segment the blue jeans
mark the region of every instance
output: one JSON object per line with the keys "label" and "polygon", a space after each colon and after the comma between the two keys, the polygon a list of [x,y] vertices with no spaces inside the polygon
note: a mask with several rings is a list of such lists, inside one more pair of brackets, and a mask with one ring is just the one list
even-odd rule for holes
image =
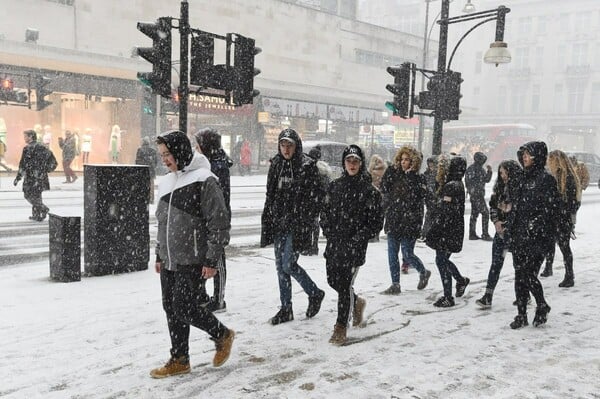
{"label": "blue jeans", "polygon": [[392,283],[399,283],[400,279],[400,265],[398,255],[401,248],[403,260],[405,261],[420,273],[424,273],[426,271],[421,260],[414,254],[414,250],[416,239],[411,239],[403,238],[397,239],[388,234],[387,240],[388,242],[388,260]]}
{"label": "blue jeans", "polygon": [[496,233],[493,240],[492,249],[492,260],[488,276],[485,293],[491,296],[493,293],[497,284],[504,263],[505,257],[507,251],[507,247],[505,242],[503,238],[497,233]]}
{"label": "blue jeans", "polygon": [[291,308],[292,304],[291,277],[293,277],[301,286],[306,293],[311,297],[317,295],[320,290],[307,273],[297,262],[299,256],[299,252],[293,250],[293,241],[291,232],[290,233],[276,234],[274,238],[274,247],[276,266],[278,277],[281,306],[284,308]]}
{"label": "blue jeans", "polygon": [[443,286],[444,296],[448,298],[453,297],[452,292],[452,277],[458,282],[464,283],[464,277],[460,273],[458,269],[454,263],[450,260],[451,252],[440,250],[436,250],[436,256],[435,260],[439,271]]}

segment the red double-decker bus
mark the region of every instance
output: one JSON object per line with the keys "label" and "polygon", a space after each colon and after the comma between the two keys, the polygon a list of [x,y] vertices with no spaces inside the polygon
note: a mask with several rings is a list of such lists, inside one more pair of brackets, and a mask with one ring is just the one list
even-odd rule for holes
{"label": "red double-decker bus", "polygon": [[445,152],[452,152],[461,154],[467,157],[471,160],[474,153],[478,151],[485,153],[488,158],[488,164],[497,165],[503,160],[508,159],[517,159],[516,153],[520,146],[529,141],[536,140],[544,140],[533,125],[517,123],[515,124],[489,124],[454,126],[444,126],[442,150]]}

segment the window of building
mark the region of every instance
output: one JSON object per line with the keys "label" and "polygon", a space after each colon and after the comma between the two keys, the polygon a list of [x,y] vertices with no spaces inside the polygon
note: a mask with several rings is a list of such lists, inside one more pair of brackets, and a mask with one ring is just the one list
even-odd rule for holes
{"label": "window of building", "polygon": [[558,26],[560,26],[562,32],[569,32],[571,31],[570,22],[571,18],[570,14],[566,13],[561,13],[559,16],[559,22]]}
{"label": "window of building", "polygon": [[540,109],[540,85],[536,84],[532,86],[532,91],[531,112],[533,113],[538,113]]}
{"label": "window of building", "polygon": [[571,65],[577,66],[586,65],[588,64],[588,43],[574,43],[572,49],[572,54]]}
{"label": "window of building", "polygon": [[591,20],[591,16],[589,11],[580,11],[582,12],[577,12],[574,17],[575,21],[574,22],[574,27],[576,32],[587,32],[590,30]]}
{"label": "window of building", "polygon": [[523,114],[525,111],[525,95],[526,91],[525,87],[521,86],[514,86],[511,91],[511,104],[510,102],[511,109],[511,113],[516,114]]}
{"label": "window of building", "polygon": [[567,98],[568,101],[567,106],[567,111],[570,113],[583,113],[583,103],[586,83],[582,81],[576,81],[569,85],[569,90]]}
{"label": "window of building", "polygon": [[591,98],[591,105],[590,112],[595,113],[600,113],[600,83],[593,83],[592,85]]}
{"label": "window of building", "polygon": [[553,112],[556,113],[562,113],[564,112],[564,108],[563,106],[564,102],[563,95],[563,85],[561,84],[556,84],[555,87],[554,91],[554,95]]}
{"label": "window of building", "polygon": [[529,48],[527,47],[519,47],[521,48],[516,48],[515,53],[515,69],[521,69],[528,68],[529,66]]}
{"label": "window of building", "polygon": [[565,67],[566,67],[567,49],[566,45],[562,44],[560,44],[557,49],[556,56],[556,69],[559,71],[564,71]]}
{"label": "window of building", "polygon": [[541,72],[543,70],[544,62],[544,48],[539,46],[535,48],[534,68],[537,73]]}
{"label": "window of building", "polygon": [[531,33],[532,27],[532,18],[530,17],[522,17],[521,19],[520,17],[518,21],[519,25],[519,34],[527,34]]}
{"label": "window of building", "polygon": [[546,33],[547,25],[547,17],[545,16],[539,16],[537,19],[537,33],[540,34],[544,34]]}

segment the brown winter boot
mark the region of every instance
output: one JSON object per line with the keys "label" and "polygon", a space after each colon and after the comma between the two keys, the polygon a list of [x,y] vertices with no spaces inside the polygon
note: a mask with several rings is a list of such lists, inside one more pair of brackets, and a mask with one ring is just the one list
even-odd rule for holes
{"label": "brown winter boot", "polygon": [[216,352],[213,359],[213,366],[218,367],[224,364],[229,358],[235,334],[233,330],[229,329],[222,338],[218,339],[214,339],[216,348]]}
{"label": "brown winter boot", "polygon": [[338,346],[343,345],[346,341],[346,332],[347,328],[344,326],[336,323],[334,327],[334,330],[332,335],[329,341],[331,343]]}
{"label": "brown winter boot", "polygon": [[364,312],[366,305],[366,300],[360,297],[357,297],[357,298],[354,305],[353,314],[353,324],[352,322],[353,327],[361,326],[361,325],[363,321]]}
{"label": "brown winter boot", "polygon": [[182,356],[178,358],[172,358],[162,367],[154,369],[150,372],[151,377],[159,379],[177,375],[189,373],[191,369],[189,361]]}

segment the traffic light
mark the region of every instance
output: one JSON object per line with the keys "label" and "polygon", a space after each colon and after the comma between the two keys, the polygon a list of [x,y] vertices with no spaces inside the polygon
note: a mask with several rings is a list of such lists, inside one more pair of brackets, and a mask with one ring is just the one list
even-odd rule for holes
{"label": "traffic light", "polygon": [[439,74],[435,74],[429,78],[429,80],[427,83],[427,90],[429,91],[420,92],[415,100],[415,104],[422,110],[424,109],[435,110],[437,109],[440,98],[443,94],[443,75]]}
{"label": "traffic light", "polygon": [[463,80],[461,77],[461,73],[452,71],[448,71],[444,74],[443,95],[439,104],[439,108],[438,112],[440,117],[444,120],[458,120],[461,112],[460,107],[460,100],[462,96],[460,92],[460,87]]}
{"label": "traffic light", "polygon": [[198,35],[191,38],[191,57],[190,80],[190,84],[204,87],[202,88],[212,87],[213,80],[214,48],[214,38],[207,35]]}
{"label": "traffic light", "polygon": [[399,116],[403,118],[411,118],[413,115],[413,100],[415,73],[415,64],[408,62],[406,62],[398,66],[391,66],[387,68],[387,72],[394,77],[394,84],[390,84],[386,85],[386,89],[394,95],[393,102],[386,102],[385,107],[392,111],[394,116]]}
{"label": "traffic light", "polygon": [[44,98],[53,92],[47,88],[47,85],[51,83],[51,79],[43,76],[37,76],[35,80],[36,98],[36,110],[41,111],[53,103]]}
{"label": "traffic light", "polygon": [[259,47],[255,47],[255,39],[245,37],[238,34],[235,42],[234,57],[234,70],[236,83],[233,90],[233,101],[234,105],[252,104],[254,97],[261,93],[254,89],[254,77],[258,75],[261,71],[254,67],[254,57],[262,51]]}
{"label": "traffic light", "polygon": [[152,64],[152,72],[138,72],[137,77],[143,84],[151,88],[153,93],[166,97],[170,97],[171,91],[171,17],[161,17],[154,23],[137,22],[137,29],[153,40],[153,47],[137,47],[137,54]]}
{"label": "traffic light", "polygon": [[14,89],[14,83],[12,79],[8,78],[3,78],[0,83],[0,90],[4,93],[8,92],[12,92]]}

